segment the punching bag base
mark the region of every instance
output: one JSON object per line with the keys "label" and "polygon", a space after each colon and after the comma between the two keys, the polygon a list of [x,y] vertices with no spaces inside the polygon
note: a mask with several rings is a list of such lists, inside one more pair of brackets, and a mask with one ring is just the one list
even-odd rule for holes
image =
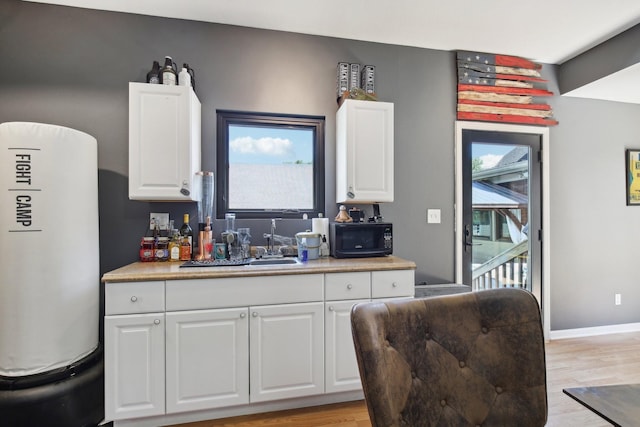
{"label": "punching bag base", "polygon": [[86,362],[88,366],[79,366],[72,376],[49,383],[37,385],[32,387],[9,390],[0,389],[0,412],[3,423],[8,422],[7,426],[20,427],[46,426],[51,427],[96,427],[104,418],[104,366],[101,348]]}

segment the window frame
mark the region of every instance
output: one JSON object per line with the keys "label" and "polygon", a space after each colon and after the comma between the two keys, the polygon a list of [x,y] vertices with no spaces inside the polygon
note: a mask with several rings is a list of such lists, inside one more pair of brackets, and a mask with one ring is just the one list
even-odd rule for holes
{"label": "window frame", "polygon": [[[255,112],[228,110],[216,110],[217,121],[216,138],[216,197],[216,217],[220,219],[224,218],[225,213],[232,212],[236,214],[236,218],[243,219],[286,218],[301,218],[306,213],[309,218],[318,216],[318,214],[324,212],[325,196],[325,128],[326,116],[320,116]],[[230,209],[228,205],[229,181],[229,125],[253,126],[275,128],[296,128],[312,130],[314,142],[313,153],[313,209],[286,209],[282,210],[270,209]]]}

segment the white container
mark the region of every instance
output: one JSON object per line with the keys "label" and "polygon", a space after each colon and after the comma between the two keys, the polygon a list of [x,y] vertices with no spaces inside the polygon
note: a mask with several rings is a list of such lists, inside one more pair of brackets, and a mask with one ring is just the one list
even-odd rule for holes
{"label": "white container", "polygon": [[97,141],[90,135],[64,127],[34,123],[14,122],[0,124],[0,225],[2,237],[0,243],[0,375],[14,377],[42,373],[70,364],[93,352],[98,347],[99,297],[99,247]]}
{"label": "white container", "polygon": [[319,250],[321,242],[321,237],[319,233],[309,232],[301,232],[296,234],[296,238],[298,251],[298,258],[303,260],[303,254],[302,252],[305,248],[307,251],[307,260],[313,260],[319,258]]}
{"label": "white container", "polygon": [[312,232],[318,233],[322,236],[325,236],[326,238],[328,248],[330,248],[329,231],[329,218],[312,218]]}
{"label": "white container", "polygon": [[184,66],[179,73],[178,78],[178,84],[181,86],[191,86],[191,77],[188,71]]}

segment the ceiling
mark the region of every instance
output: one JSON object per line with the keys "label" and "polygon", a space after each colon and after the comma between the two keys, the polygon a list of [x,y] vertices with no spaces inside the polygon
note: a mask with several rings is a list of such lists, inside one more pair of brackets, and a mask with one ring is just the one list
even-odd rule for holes
{"label": "ceiling", "polygon": [[[598,0],[539,0],[532,2],[505,0],[487,0],[480,2],[465,0],[326,0],[312,2],[300,0],[26,0],[36,2],[235,25],[316,35],[442,50],[464,50],[515,55],[548,64],[561,64],[640,23],[640,0],[618,0],[614,2]],[[640,104],[640,63],[629,67],[573,90],[565,95],[636,103]]]}

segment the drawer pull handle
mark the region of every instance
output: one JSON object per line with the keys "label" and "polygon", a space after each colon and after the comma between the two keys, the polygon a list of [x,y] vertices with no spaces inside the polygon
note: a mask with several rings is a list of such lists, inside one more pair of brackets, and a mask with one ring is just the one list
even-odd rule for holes
{"label": "drawer pull handle", "polygon": [[132,302],[136,302],[137,301],[137,297],[136,296],[132,296],[131,299]]}
{"label": "drawer pull handle", "polygon": [[240,313],[240,318],[245,318],[246,317],[246,313],[242,312],[244,313]]}
{"label": "drawer pull handle", "polygon": [[348,288],[349,290],[353,288],[353,285],[352,284],[348,284],[347,286],[347,290]]}
{"label": "drawer pull handle", "polygon": [[398,286],[396,282],[393,282],[392,285],[393,288],[396,288]]}
{"label": "drawer pull handle", "polygon": [[258,313],[257,312],[253,312],[252,315],[254,317],[258,317]]}
{"label": "drawer pull handle", "polygon": [[329,306],[328,310],[329,308],[329,311],[334,311],[334,307],[333,306]]}
{"label": "drawer pull handle", "polygon": [[155,319],[154,322],[155,325],[159,325],[160,324],[160,320],[159,319]]}

